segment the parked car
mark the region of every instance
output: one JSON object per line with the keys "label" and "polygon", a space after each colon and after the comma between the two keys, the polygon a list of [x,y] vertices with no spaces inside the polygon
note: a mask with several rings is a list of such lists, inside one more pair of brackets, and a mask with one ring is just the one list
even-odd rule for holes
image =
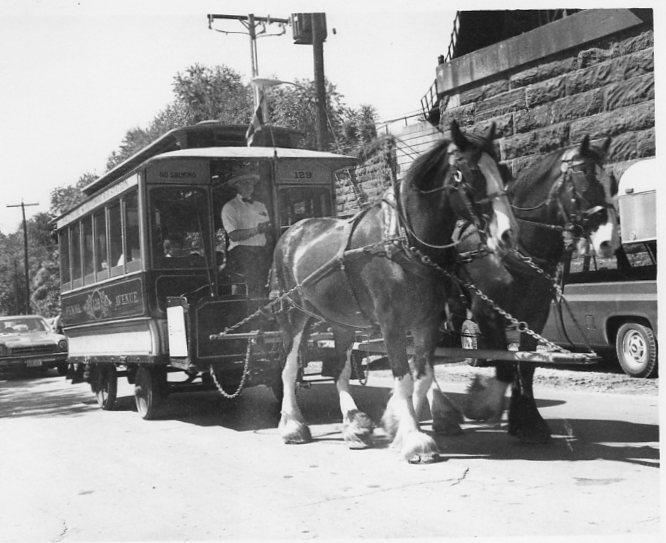
{"label": "parked car", "polygon": [[63,335],[55,332],[44,317],[36,315],[18,315],[16,316],[0,316],[0,367],[57,368],[60,375],[65,375],[67,368],[68,346],[67,338]]}

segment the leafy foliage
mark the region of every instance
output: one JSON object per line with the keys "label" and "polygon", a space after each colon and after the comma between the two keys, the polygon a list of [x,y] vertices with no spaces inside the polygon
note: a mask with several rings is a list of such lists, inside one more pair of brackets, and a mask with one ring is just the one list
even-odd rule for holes
{"label": "leafy foliage", "polygon": [[[146,128],[134,127],[127,131],[119,147],[109,155],[106,166],[111,169],[172,129],[213,119],[228,124],[249,124],[253,113],[253,88],[243,83],[240,75],[232,69],[224,66],[207,67],[195,63],[173,78],[174,100],[158,113]],[[51,221],[80,203],[84,197],[82,189],[99,177],[94,174],[85,172],[74,185],[56,187],[51,191],[49,212],[36,215],[27,221],[29,244],[28,252],[31,299],[30,311],[49,316],[57,315],[59,304],[59,258],[57,245],[52,236]],[[334,84],[326,82],[326,109],[329,150],[347,154],[359,154],[366,145],[376,137],[375,119],[377,114],[372,106],[364,105],[357,109],[348,107]],[[290,85],[282,85],[265,90],[269,115],[266,121],[271,124],[296,129],[304,134],[302,147],[316,149],[317,104],[314,81],[302,80]],[[23,263],[23,234],[21,226],[16,232],[6,235],[0,232],[0,315],[24,312],[25,286]]]}

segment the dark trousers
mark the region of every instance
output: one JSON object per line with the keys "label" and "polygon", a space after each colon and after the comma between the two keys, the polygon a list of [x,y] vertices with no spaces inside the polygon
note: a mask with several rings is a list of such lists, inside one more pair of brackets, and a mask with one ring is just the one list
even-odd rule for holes
{"label": "dark trousers", "polygon": [[245,281],[247,283],[248,295],[251,297],[265,297],[267,293],[266,287],[268,280],[268,274],[271,263],[271,257],[270,253],[266,247],[258,247],[238,245],[228,252],[227,257],[226,271],[232,281],[237,282]]}

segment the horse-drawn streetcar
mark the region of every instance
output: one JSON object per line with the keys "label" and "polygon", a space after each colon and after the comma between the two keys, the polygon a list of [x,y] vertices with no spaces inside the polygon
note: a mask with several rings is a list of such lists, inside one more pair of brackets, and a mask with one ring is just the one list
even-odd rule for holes
{"label": "horse-drawn streetcar", "polygon": [[[218,388],[224,395],[233,396],[243,387],[266,383],[280,393],[280,338],[270,321],[260,316],[242,325],[243,319],[268,303],[268,292],[248,293],[245,278],[229,268],[227,260],[228,233],[224,231],[221,217],[222,207],[237,196],[230,180],[249,173],[257,179],[254,195],[262,204],[271,226],[262,233],[268,253],[280,232],[302,218],[333,215],[335,173],[354,164],[353,157],[293,148],[294,132],[274,127],[263,131],[266,146],[245,146],[245,127],[206,123],[171,131],[85,188],[86,200],[55,220],[61,256],[62,321],[69,340],[70,378],[89,381],[102,410],[114,408],[119,375],[134,383],[137,408],[143,418],[152,418],[169,391]],[[234,335],[223,333],[232,324]]]}

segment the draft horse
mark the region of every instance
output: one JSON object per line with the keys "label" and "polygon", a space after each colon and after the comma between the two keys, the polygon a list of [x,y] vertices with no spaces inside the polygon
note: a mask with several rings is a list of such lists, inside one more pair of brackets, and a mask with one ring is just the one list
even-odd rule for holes
{"label": "draft horse", "polygon": [[[468,220],[478,227],[490,251],[505,251],[512,247],[516,227],[492,148],[495,126],[482,138],[466,137],[455,122],[451,124],[451,141],[443,140],[415,160],[400,185],[382,203],[368,208],[350,220],[327,218],[305,219],[290,227],[280,238],[274,252],[274,276],[290,307],[277,315],[287,355],[282,375],[284,392],[278,429],[285,443],[304,443],[311,440],[311,434],[297,403],[295,390],[299,363],[299,351],[311,318],[323,319],[331,326],[335,337],[336,360],[333,369],[343,420],[343,435],[350,448],[364,448],[372,445],[373,421],[357,408],[349,389],[350,354],[355,330],[380,328],[395,383],[382,421],[394,444],[408,461],[426,463],[437,459],[437,446],[430,436],[420,431],[417,414],[428,393],[435,418],[451,413],[444,396],[429,393],[433,378],[432,357],[438,335],[438,327],[448,293],[447,277],[440,270],[451,269],[457,257],[452,236],[458,219]],[[415,350],[411,372],[407,354],[407,331],[412,333]]]}
{"label": "draft horse", "polygon": [[[508,187],[508,194],[519,226],[518,247],[504,257],[504,265],[512,278],[509,289],[505,282],[499,282],[473,261],[463,265],[463,273],[489,297],[526,327],[538,334],[542,332],[548,317],[552,300],[556,294],[553,282],[557,267],[567,251],[572,251],[579,240],[589,238],[603,226],[616,231],[618,222],[612,202],[617,187],[605,178],[603,164],[610,145],[610,137],[599,146],[591,145],[587,135],[577,147],[552,153],[522,172]],[[505,395],[508,385],[512,385],[508,419],[508,432],[525,442],[544,443],[550,440],[550,429],[538,411],[533,393],[534,365],[524,363],[508,364],[496,364],[496,376],[488,380],[477,379],[471,384],[464,411],[467,418],[499,421],[503,412]],[[506,349],[506,319],[477,296],[472,296],[471,309],[480,331],[479,348]],[[539,339],[523,331],[520,335],[520,351],[535,351]],[[467,242],[463,240],[459,247],[464,250]],[[613,234],[612,238],[616,243],[618,236]]]}

